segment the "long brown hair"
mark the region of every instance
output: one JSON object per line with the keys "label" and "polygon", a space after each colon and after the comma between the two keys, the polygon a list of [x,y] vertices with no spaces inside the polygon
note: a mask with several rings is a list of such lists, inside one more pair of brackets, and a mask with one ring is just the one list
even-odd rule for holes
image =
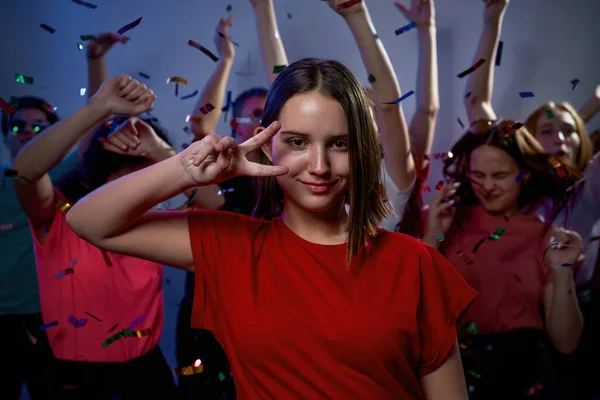
{"label": "long brown hair", "polygon": [[548,102],[537,108],[527,119],[525,123],[525,126],[530,133],[535,137],[540,116],[544,114],[548,111],[561,111],[569,113],[573,118],[575,122],[575,127],[580,140],[580,145],[573,164],[574,168],[571,172],[578,178],[580,178],[583,171],[593,157],[593,147],[588,135],[585,123],[574,108],[568,103],[564,102],[558,103],[552,102]]}
{"label": "long brown hair", "polygon": [[[364,90],[354,75],[342,64],[336,61],[308,58],[290,64],[280,73],[272,85],[268,94],[261,124],[265,127],[277,120],[284,105],[291,97],[303,93],[316,92],[334,99],[339,102],[345,112],[348,126],[348,151],[350,172],[349,187],[346,199],[349,204],[348,229],[348,247],[347,260],[348,264],[362,246],[367,246],[370,240],[376,233],[378,227],[391,209],[385,197],[381,167],[382,151],[378,134],[371,120]],[[258,178],[258,198],[253,215],[260,218],[270,219],[282,214],[283,192],[274,177]],[[265,164],[272,163],[261,150],[258,154],[259,162]]]}
{"label": "long brown hair", "polygon": [[546,154],[541,146],[524,126],[518,127],[514,121],[501,121],[490,125],[486,130],[476,133],[466,132],[450,150],[454,157],[446,159],[443,171],[445,178],[450,181],[454,181],[463,183],[459,188],[457,193],[460,199],[460,205],[476,204],[477,200],[470,184],[470,159],[473,151],[483,145],[494,146],[508,153],[516,162],[520,170],[524,174],[522,178],[523,185],[518,198],[518,205],[520,209],[536,206],[543,198],[551,198],[554,204],[552,220],[566,204],[569,197],[566,189],[574,183],[574,177],[570,175],[562,176],[555,167],[555,162],[551,156]]}

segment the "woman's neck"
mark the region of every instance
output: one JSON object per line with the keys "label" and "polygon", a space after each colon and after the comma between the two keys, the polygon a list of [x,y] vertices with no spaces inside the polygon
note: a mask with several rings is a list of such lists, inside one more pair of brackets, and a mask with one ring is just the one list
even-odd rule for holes
{"label": "woman's neck", "polygon": [[344,206],[343,204],[339,210],[335,209],[329,210],[321,213],[317,213],[308,211],[291,201],[286,201],[284,205],[284,209],[281,217],[286,226],[303,239],[313,243],[329,245],[341,244],[346,242],[348,234],[347,229],[347,218]]}

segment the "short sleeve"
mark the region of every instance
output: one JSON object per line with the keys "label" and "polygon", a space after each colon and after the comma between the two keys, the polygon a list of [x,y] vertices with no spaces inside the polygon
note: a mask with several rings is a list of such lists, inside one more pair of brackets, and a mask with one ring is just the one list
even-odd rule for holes
{"label": "short sleeve", "polygon": [[421,353],[420,362],[416,372],[417,376],[424,376],[438,369],[445,361],[457,338],[457,327],[464,312],[477,296],[477,292],[468,285],[462,277],[442,255],[430,246],[426,246],[426,250],[422,251],[420,259],[420,294],[417,318]]}
{"label": "short sleeve", "polygon": [[400,219],[404,214],[406,205],[410,198],[416,183],[416,173],[414,176],[409,186],[404,190],[399,190],[391,178],[384,167],[383,169],[385,182],[386,194],[394,209],[394,212],[386,217],[381,227],[389,231],[394,231]]}
{"label": "short sleeve", "polygon": [[217,311],[219,280],[234,272],[236,267],[243,265],[247,259],[258,251],[257,246],[265,229],[266,222],[257,219],[234,213],[221,211],[190,211],[188,215],[188,223],[190,239],[194,263],[195,280],[194,287],[194,299],[192,315],[192,327],[214,330],[214,316]]}

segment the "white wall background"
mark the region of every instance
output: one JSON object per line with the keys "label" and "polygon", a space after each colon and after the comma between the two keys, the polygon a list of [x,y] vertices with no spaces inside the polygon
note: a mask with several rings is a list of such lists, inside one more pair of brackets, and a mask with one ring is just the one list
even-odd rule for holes
{"label": "white wall background", "polygon": [[[0,60],[0,96],[7,100],[11,95],[41,95],[58,108],[59,116],[66,117],[85,102],[78,92],[86,86],[85,52],[77,50],[78,35],[114,31],[141,16],[144,21],[128,34],[133,38],[126,46],[118,45],[107,55],[110,74],[127,73],[137,76],[138,71],[150,75],[151,80],[144,80],[158,95],[154,113],[171,132],[178,148],[189,139],[183,131],[185,116],[191,112],[197,98],[182,101],[174,96],[174,87],[165,83],[169,76],[182,76],[189,80],[187,87],[180,87],[180,95],[202,89],[215,64],[202,53],[186,44],[191,38],[214,51],[214,30],[219,19],[226,15],[227,4],[233,5],[234,25],[231,31],[232,38],[240,44],[233,71],[247,73],[250,59],[250,76],[232,75],[229,86],[234,95],[249,87],[267,85],[261,62],[254,17],[248,0],[87,0],[99,6],[93,11],[67,0],[0,0]],[[586,100],[600,80],[600,23],[600,0],[513,0],[507,13],[502,36],[504,47],[501,66],[497,68],[494,101],[497,114],[523,120],[537,105],[550,99],[570,102],[578,107]],[[466,120],[462,102],[464,82],[455,76],[471,65],[482,24],[483,6],[481,0],[436,0],[437,16],[441,106],[433,152],[445,151],[462,133],[456,119]],[[275,0],[281,35],[291,62],[308,56],[338,59],[345,63],[367,84],[367,78],[359,54],[343,21],[321,0]],[[407,23],[390,0],[369,0],[369,5],[374,22],[395,66],[403,91],[414,89],[417,69],[417,44],[414,30],[396,38],[393,30]],[[166,274],[169,280],[165,286],[166,320],[162,346],[170,362],[174,364],[174,328],[178,303],[183,291],[183,274],[168,268]],[[35,78],[33,86],[15,83],[14,73],[21,73]],[[412,116],[415,104],[414,96],[403,103],[408,117]],[[434,185],[439,176],[439,165],[433,164],[431,181]],[[533,91],[536,98],[520,99],[519,91]],[[38,27],[42,22],[56,29],[53,35]],[[600,118],[595,118],[589,126],[596,129],[600,126]],[[572,91],[570,81],[576,78],[582,82]],[[225,124],[219,124],[219,133],[228,134]],[[6,152],[2,149],[2,161],[9,161]]]}

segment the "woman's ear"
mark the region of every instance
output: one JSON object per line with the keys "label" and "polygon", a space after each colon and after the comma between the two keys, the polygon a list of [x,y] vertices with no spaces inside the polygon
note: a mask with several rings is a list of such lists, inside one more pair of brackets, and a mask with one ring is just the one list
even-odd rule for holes
{"label": "woman's ear", "polygon": [[[261,150],[266,157],[268,158],[271,163],[273,162],[271,152],[272,137],[269,141],[261,146]],[[255,136],[263,131],[265,128],[261,126],[258,126],[254,131],[253,137],[254,136]]]}

